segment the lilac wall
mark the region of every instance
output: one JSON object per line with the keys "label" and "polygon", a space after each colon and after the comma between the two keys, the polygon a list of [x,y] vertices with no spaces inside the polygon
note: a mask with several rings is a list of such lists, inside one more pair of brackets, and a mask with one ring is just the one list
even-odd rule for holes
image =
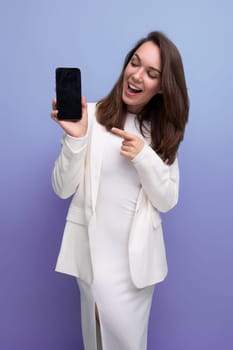
{"label": "lilac wall", "polygon": [[53,194],[50,183],[50,173],[60,148],[59,141],[62,132],[49,118],[51,100],[54,95],[54,70],[56,66],[69,65],[81,66],[83,74],[83,92],[90,102],[105,95],[117,78],[125,54],[135,41],[149,31],[155,29],[164,30],[178,46],[183,56],[191,102],[191,112],[185,140],[180,150],[181,192],[179,205],[163,218],[169,265],[169,276],[156,290],[151,318],[149,338],[149,350],[206,350],[233,349],[233,305],[232,301],[233,289],[232,273],[233,259],[232,199],[233,195],[232,175],[233,123],[232,113],[233,49],[231,44],[233,32],[231,1],[174,1],[137,0],[111,3],[107,0],[91,1],[10,0],[1,2],[0,14],[1,72],[1,150],[0,191],[1,197],[0,230],[0,350],[47,350],[82,349],[79,314],[78,292],[74,279],[53,272],[60,243],[68,201],[61,201]]}

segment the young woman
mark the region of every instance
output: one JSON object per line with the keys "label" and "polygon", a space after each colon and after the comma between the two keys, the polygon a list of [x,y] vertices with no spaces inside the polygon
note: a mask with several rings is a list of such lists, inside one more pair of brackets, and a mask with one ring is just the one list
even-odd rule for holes
{"label": "young woman", "polygon": [[161,32],[152,32],[138,43],[127,55],[119,78],[109,95],[95,104],[88,104],[82,99],[82,119],[77,122],[61,121],[57,119],[56,101],[54,100],[51,116],[65,131],[62,141],[62,149],[53,169],[52,180],[54,191],[62,198],[73,196],[68,213],[60,252],[56,268],[57,271],[76,276],[80,290],[83,337],[85,350],[145,350],[147,346],[147,330],[152,298],[155,284],[163,280],[167,273],[167,264],[161,224],[160,212],[166,212],[176,205],[178,199],[179,173],[177,159],[177,150],[183,137],[188,116],[189,104],[182,61],[176,46]]}

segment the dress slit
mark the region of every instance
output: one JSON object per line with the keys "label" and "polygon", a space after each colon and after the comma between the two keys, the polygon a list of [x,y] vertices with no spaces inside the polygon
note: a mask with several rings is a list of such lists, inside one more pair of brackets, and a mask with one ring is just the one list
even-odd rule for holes
{"label": "dress slit", "polygon": [[[101,328],[101,315],[98,308],[97,303],[94,298],[91,292],[91,288],[83,281],[79,279],[77,279],[78,286],[80,291],[81,309],[81,317],[82,325],[83,341],[85,350],[103,350],[103,342]],[[96,310],[98,314],[98,322],[96,316]]]}
{"label": "dress slit", "polygon": [[95,305],[95,318],[96,332],[96,336],[97,350],[103,350],[102,343],[101,325],[100,316],[98,308],[96,302]]}

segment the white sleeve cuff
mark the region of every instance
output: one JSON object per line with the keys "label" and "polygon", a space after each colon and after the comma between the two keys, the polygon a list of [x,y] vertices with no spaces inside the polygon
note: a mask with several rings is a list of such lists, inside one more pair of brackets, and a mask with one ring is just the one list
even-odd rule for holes
{"label": "white sleeve cuff", "polygon": [[131,161],[134,163],[140,162],[145,156],[149,151],[150,153],[150,146],[149,146],[145,143],[143,148],[142,149]]}
{"label": "white sleeve cuff", "polygon": [[86,143],[87,139],[87,135],[86,135],[82,137],[73,137],[67,134],[66,133],[64,137],[67,144],[73,152],[79,151]]}

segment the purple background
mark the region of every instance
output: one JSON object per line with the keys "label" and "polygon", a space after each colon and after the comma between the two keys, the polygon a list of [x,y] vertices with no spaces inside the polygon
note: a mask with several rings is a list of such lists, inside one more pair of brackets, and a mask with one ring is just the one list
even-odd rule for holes
{"label": "purple background", "polygon": [[229,350],[233,348],[233,284],[232,277],[233,257],[232,200],[233,194],[232,175],[233,125],[232,110],[233,90],[232,5],[231,1],[196,0],[191,3],[184,0],[173,1],[135,0],[111,2],[106,0],[54,1],[9,0],[1,2],[0,11],[1,74],[0,85],[1,141],[0,196],[1,200],[0,231],[0,350],[73,350],[82,349],[80,322],[79,293],[74,278],[53,272],[59,248],[69,201],[61,201],[52,191],[50,181],[51,170],[60,148],[61,131],[49,118],[51,101],[54,95],[54,71],[57,66],[78,66],[82,68],[83,92],[88,101],[94,101],[104,96],[112,86],[118,76],[126,53],[138,39],[154,29],[163,30],[177,45],[183,57],[191,103],[190,119],[185,138],[179,153],[181,176],[180,202],[174,210],[164,216],[164,227],[169,266],[169,274],[165,282],[158,285],[155,294],[149,330],[149,350]]}

